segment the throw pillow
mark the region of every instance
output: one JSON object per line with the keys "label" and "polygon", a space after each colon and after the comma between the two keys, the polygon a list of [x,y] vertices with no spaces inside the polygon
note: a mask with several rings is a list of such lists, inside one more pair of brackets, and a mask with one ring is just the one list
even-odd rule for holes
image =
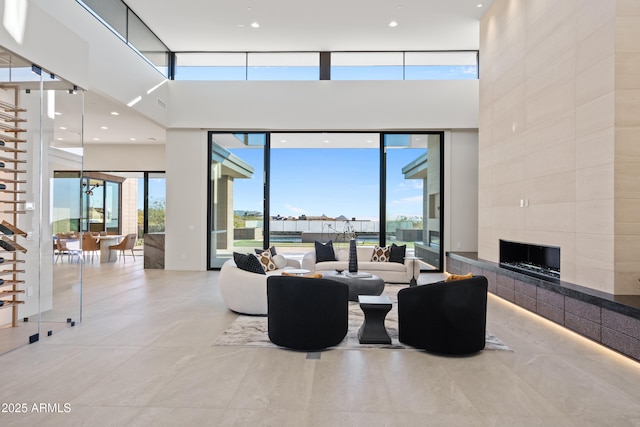
{"label": "throw pillow", "polygon": [[473,277],[472,273],[470,272],[469,274],[463,275],[449,274],[447,278],[446,277],[445,282],[448,282],[460,280],[469,279]]}
{"label": "throw pillow", "polygon": [[376,262],[388,262],[390,257],[390,252],[391,250],[389,246],[382,247],[378,246],[375,246],[373,250],[371,261]]}
{"label": "throw pillow", "polygon": [[268,249],[262,249],[256,248],[255,251],[256,254],[260,254],[265,251],[267,250],[270,251],[272,257],[273,256],[278,255],[274,246],[272,246]]}
{"label": "throw pillow", "polygon": [[238,268],[250,272],[258,274],[266,274],[260,262],[254,254],[242,254],[235,252],[233,254],[234,260]]}
{"label": "throw pillow", "polygon": [[255,256],[259,261],[262,267],[265,272],[275,270],[277,269],[275,262],[273,261],[271,252],[268,250],[264,251],[259,254],[255,254]]}
{"label": "throw pillow", "polygon": [[293,276],[308,278],[321,278],[323,277],[322,273],[313,273],[307,274],[303,276],[296,274],[289,273],[285,271],[284,271],[280,274],[283,276],[290,276],[295,277]]}
{"label": "throw pillow", "polygon": [[333,245],[331,239],[325,244],[320,243],[322,242],[315,241],[316,263],[320,262],[329,261],[337,261],[334,250]]}
{"label": "throw pillow", "polygon": [[286,258],[282,255],[272,255],[273,262],[275,263],[276,267],[276,269],[281,269],[287,266],[287,262]]}
{"label": "throw pillow", "polygon": [[406,245],[399,246],[394,243],[393,243],[390,249],[389,261],[391,262],[404,263],[404,259],[406,255]]}

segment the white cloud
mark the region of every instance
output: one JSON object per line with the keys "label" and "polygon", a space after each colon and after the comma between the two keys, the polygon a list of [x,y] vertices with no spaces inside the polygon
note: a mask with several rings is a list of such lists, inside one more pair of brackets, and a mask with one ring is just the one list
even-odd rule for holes
{"label": "white cloud", "polygon": [[420,194],[419,196],[417,196],[402,198],[391,201],[392,206],[393,205],[406,204],[418,204],[422,203],[423,198]]}
{"label": "white cloud", "polygon": [[285,203],[284,207],[288,209],[292,212],[301,214],[305,214],[306,212],[304,209],[295,207],[287,203]]}
{"label": "white cloud", "polygon": [[399,191],[418,190],[422,190],[424,181],[422,180],[404,180],[399,183],[399,184],[395,186],[394,191]]}

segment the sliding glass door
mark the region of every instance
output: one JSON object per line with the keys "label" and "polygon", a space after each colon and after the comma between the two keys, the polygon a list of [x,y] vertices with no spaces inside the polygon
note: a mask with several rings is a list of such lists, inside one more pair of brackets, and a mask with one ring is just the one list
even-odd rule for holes
{"label": "sliding glass door", "polygon": [[234,251],[247,252],[263,245],[265,171],[264,167],[267,144],[267,133],[211,133],[209,148],[210,169],[209,192],[209,268],[219,268],[227,259],[231,258]]}
{"label": "sliding glass door", "polygon": [[379,135],[375,133],[275,133],[271,135],[269,198],[269,210],[271,214],[269,225],[269,243],[278,246],[278,250],[301,255],[312,249],[315,241],[326,242],[330,240],[341,250],[347,250],[348,240],[345,232],[354,230],[358,244],[377,244],[380,239],[380,209],[379,188],[380,176]]}
{"label": "sliding glass door", "polygon": [[244,253],[274,245],[279,252],[298,258],[312,249],[315,241],[325,242],[332,240],[339,250],[347,250],[349,233],[354,232],[358,245],[406,245],[408,256],[419,258],[422,270],[441,270],[442,254],[440,243],[442,227],[442,132],[417,133],[333,132],[216,133],[210,132],[209,226],[210,234],[208,251],[209,269],[219,268],[235,251]]}
{"label": "sliding glass door", "polygon": [[441,164],[441,156],[442,134],[393,134],[389,133],[384,135],[384,144],[386,187],[386,244],[406,245],[408,255],[418,257],[423,270],[440,270],[442,263],[442,255],[440,241],[442,225],[441,206],[442,191]]}

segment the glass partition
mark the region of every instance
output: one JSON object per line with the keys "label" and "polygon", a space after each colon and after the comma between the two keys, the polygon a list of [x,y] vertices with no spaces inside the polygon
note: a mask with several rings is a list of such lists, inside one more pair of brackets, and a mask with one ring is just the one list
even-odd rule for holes
{"label": "glass partition", "polygon": [[168,76],[169,54],[169,50],[160,40],[146,25],[138,16],[129,9],[128,12],[127,43],[139,52],[157,68],[163,75]]}
{"label": "glass partition", "polygon": [[[51,81],[49,85],[55,89],[44,91],[47,97],[43,123],[43,139],[42,143],[43,157],[47,163],[43,165],[43,177],[48,188],[43,198],[43,205],[52,206],[54,210],[42,218],[50,218],[42,226],[42,248],[52,248],[51,252],[42,250],[41,280],[41,336],[66,328],[82,320],[82,281],[83,251],[81,221],[82,204],[81,181],[82,168],[84,91],[67,88],[59,88]],[[45,277],[42,272],[49,272]]]}
{"label": "glass partition", "polygon": [[136,51],[140,53],[147,61],[166,76],[169,76],[169,58],[170,52],[168,48],[147,26],[122,0],[75,0],[111,30],[116,35]]}
{"label": "glass partition", "polygon": [[[79,234],[80,174],[65,176],[58,187],[54,180],[54,171],[59,164],[77,171],[82,169],[82,137],[84,100],[83,93],[70,83],[0,48],[0,160],[4,165],[0,170],[0,221],[2,225],[0,236],[0,257],[4,260],[0,265],[0,353],[41,339],[81,320],[81,298],[82,290]],[[60,191],[64,200],[54,200],[53,191]],[[63,118],[58,111],[61,104],[66,113]],[[60,239],[54,234],[65,232],[65,239]],[[64,267],[60,270],[55,268],[56,261]]]}
{"label": "glass partition", "polygon": [[127,6],[120,0],[83,0],[78,2],[83,4],[91,10],[96,15],[100,18],[102,22],[109,26],[114,32],[124,40],[126,40],[127,28]]}

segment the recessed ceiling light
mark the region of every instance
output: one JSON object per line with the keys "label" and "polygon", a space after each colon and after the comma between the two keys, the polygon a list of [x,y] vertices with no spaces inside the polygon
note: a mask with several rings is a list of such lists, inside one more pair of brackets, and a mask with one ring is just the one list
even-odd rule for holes
{"label": "recessed ceiling light", "polygon": [[63,114],[59,112],[54,112],[54,115],[58,115],[58,116]]}
{"label": "recessed ceiling light", "polygon": [[478,9],[479,8],[483,7],[483,4],[477,4]]}
{"label": "recessed ceiling light", "polygon": [[284,139],[283,139],[279,142],[284,143],[288,142]]}
{"label": "recessed ceiling light", "polygon": [[59,129],[62,130],[66,130],[67,128],[63,126],[60,126]]}
{"label": "recessed ceiling light", "polygon": [[58,141],[62,141],[64,139],[60,137],[57,138]]}
{"label": "recessed ceiling light", "polygon": [[322,141],[325,143],[329,143],[331,141],[327,140]]}
{"label": "recessed ceiling light", "polygon": [[136,138],[130,138],[131,141],[136,141]]}
{"label": "recessed ceiling light", "polygon": [[93,138],[94,141],[98,141],[101,139],[97,138]]}
{"label": "recessed ceiling light", "polygon": [[396,21],[392,21],[388,24],[390,27],[394,27],[398,26],[398,23]]}
{"label": "recessed ceiling light", "polygon": [[254,23],[251,23],[251,27],[254,28],[259,28],[260,26],[260,24],[256,22],[252,22]]}
{"label": "recessed ceiling light", "polygon": [[118,112],[114,111],[113,111],[109,114],[116,116],[120,115],[119,114]]}
{"label": "recessed ceiling light", "polygon": [[103,130],[107,130],[109,128],[105,126],[101,126],[102,131]]}

